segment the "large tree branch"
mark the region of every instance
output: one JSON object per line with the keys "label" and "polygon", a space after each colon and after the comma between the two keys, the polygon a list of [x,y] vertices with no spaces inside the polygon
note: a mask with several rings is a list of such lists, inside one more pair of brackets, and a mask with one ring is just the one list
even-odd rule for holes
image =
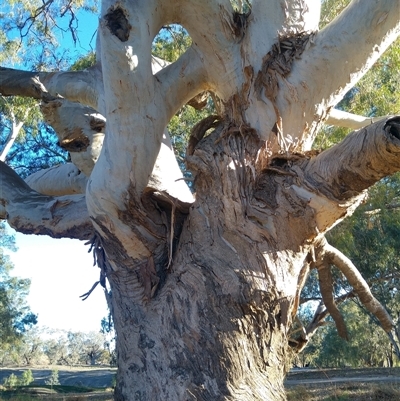
{"label": "large tree branch", "polygon": [[347,340],[348,340],[348,334],[346,326],[343,317],[340,312],[335,302],[333,285],[332,276],[329,265],[328,261],[323,256],[317,263],[318,274],[319,278],[319,284],[323,302],[327,310],[332,317],[335,322],[336,326],[339,336]]}
{"label": "large tree branch", "polygon": [[97,108],[99,95],[102,91],[102,76],[98,66],[96,66],[84,71],[55,72],[51,73],[45,72],[30,72],[8,68],[0,67],[0,93],[5,96],[21,96],[44,100],[49,100],[53,98],[58,94],[72,101],[74,101]]}
{"label": "large tree branch", "polygon": [[84,240],[89,239],[93,234],[93,227],[88,214],[84,195],[75,195],[55,197],[40,194],[33,190],[9,167],[4,163],[0,161],[0,218],[7,219],[8,223],[18,231],[27,234],[39,234],[48,235],[54,238],[74,238]]}
{"label": "large tree branch", "polygon": [[306,179],[315,186],[323,193],[329,197],[333,196],[340,201],[345,201],[357,195],[385,176],[390,175],[400,170],[400,116],[383,120],[350,134],[340,143],[312,158],[305,169]]}
{"label": "large tree branch", "polygon": [[357,131],[351,133],[340,143],[325,151],[301,162],[303,171],[301,175],[304,179],[304,185],[293,184],[292,188],[300,198],[305,199],[315,211],[315,218],[318,230],[322,233],[328,230],[347,216],[352,214],[357,206],[364,200],[367,194],[365,190],[382,178],[400,170],[400,117],[386,119]]}
{"label": "large tree branch", "polygon": [[[272,46],[276,41],[278,35],[285,36],[303,32],[317,31],[320,19],[320,3],[313,0],[293,0],[285,3],[285,8],[280,0],[272,0],[268,1],[262,0],[253,0],[251,10],[251,22],[248,28],[248,39],[251,43],[252,48],[257,50],[257,54],[265,55],[269,52]],[[258,60],[251,60],[251,64],[254,65],[257,69],[261,69],[260,59]],[[259,24],[263,24],[263,29],[259,29]]]}
{"label": "large tree branch", "polygon": [[355,130],[363,128],[369,125],[374,123],[388,118],[387,116],[373,117],[367,117],[350,113],[334,108],[330,110],[329,115],[325,121],[325,124],[330,125],[349,128]]}
{"label": "large tree branch", "polygon": [[[287,91],[283,91],[279,94],[277,104],[282,113],[284,130],[293,137],[301,139],[301,145],[303,149],[309,149],[316,135],[330,108],[335,106],[344,96],[372,66],[393,41],[400,35],[400,3],[396,0],[383,0],[378,2],[374,0],[353,0],[351,4],[333,21],[315,36],[313,45],[304,51],[299,60],[294,63],[287,81],[292,93],[296,95],[288,97]],[[299,103],[304,103],[305,107],[297,107]]]}
{"label": "large tree branch", "polygon": [[[174,2],[173,7],[168,1],[168,10],[163,17],[162,23],[179,23],[187,30],[192,40],[192,47],[194,51],[181,57],[184,59],[179,62],[182,66],[193,62],[194,66],[185,66],[186,71],[196,71],[199,57],[203,66],[207,72],[208,87],[222,99],[226,101],[243,85],[243,60],[241,56],[241,42],[244,38],[247,27],[246,16],[235,13],[229,0],[209,0],[205,1],[187,0]],[[188,88],[199,86],[205,86],[201,79],[206,75],[202,71],[200,76],[190,81]],[[190,60],[190,54],[195,55],[194,60]],[[161,0],[164,6],[166,2]]]}
{"label": "large tree branch", "polygon": [[213,89],[209,83],[205,66],[201,56],[192,46],[175,62],[169,65],[157,73],[156,77],[160,84],[160,91],[164,97],[167,116],[170,118],[186,103],[192,100],[194,96],[204,91]]}
{"label": "large tree branch", "polygon": [[[160,146],[164,129],[168,122],[166,117],[163,99],[159,94],[158,83],[153,75],[151,66],[152,62],[151,50],[152,36],[154,29],[153,2],[138,1],[133,3],[126,1],[121,1],[116,7],[113,1],[104,0],[102,4],[102,17],[99,28],[99,33],[101,48],[101,60],[104,83],[104,93],[107,105],[106,109],[107,127],[104,145],[107,151],[103,155],[97,164],[97,169],[107,170],[110,182],[120,182],[124,192],[133,182],[135,190],[139,196],[146,187],[156,159]],[[110,164],[114,165],[118,164],[118,168],[111,168]],[[101,178],[102,191],[104,191],[103,179]],[[118,154],[118,163],[114,158]]]}
{"label": "large tree branch", "polygon": [[[302,78],[309,82],[317,76],[324,80],[324,85],[319,85],[321,98],[329,98],[329,106],[334,106],[344,95],[370,68],[389,46],[400,34],[400,3],[396,0],[382,0],[378,2],[374,0],[353,0],[349,6],[333,21],[317,35],[315,45],[305,52],[304,56],[295,68],[302,69]],[[313,60],[312,66],[305,60]]]}
{"label": "large tree branch", "polygon": [[387,312],[377,299],[372,294],[367,283],[365,281],[357,269],[351,261],[337,249],[333,247],[324,240],[323,247],[323,251],[329,260],[342,272],[354,289],[355,292],[360,300],[367,310],[377,317],[383,328],[386,332],[390,332],[394,329],[394,324],[391,318]]}

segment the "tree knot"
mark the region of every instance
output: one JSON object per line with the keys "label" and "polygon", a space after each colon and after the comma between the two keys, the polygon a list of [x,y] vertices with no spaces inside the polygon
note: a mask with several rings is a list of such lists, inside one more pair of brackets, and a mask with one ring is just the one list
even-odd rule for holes
{"label": "tree knot", "polygon": [[115,8],[110,8],[109,12],[104,16],[105,21],[107,22],[107,26],[112,34],[114,35],[123,42],[126,42],[129,38],[129,34],[132,27],[129,23],[124,11],[119,5]]}
{"label": "tree knot", "polygon": [[384,130],[388,133],[400,140],[400,119],[399,117],[395,117],[390,119],[385,123],[384,128]]}

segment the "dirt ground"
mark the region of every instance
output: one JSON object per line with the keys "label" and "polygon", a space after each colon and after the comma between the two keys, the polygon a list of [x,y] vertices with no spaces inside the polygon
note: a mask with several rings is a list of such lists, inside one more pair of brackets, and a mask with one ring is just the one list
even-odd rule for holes
{"label": "dirt ground", "polygon": [[329,369],[324,369],[293,369],[288,375],[285,384],[287,386],[303,384],[333,383],[346,382],[375,382],[379,383],[388,382],[400,384],[400,368],[381,368]]}
{"label": "dirt ground", "polygon": [[[367,401],[396,400],[400,390],[400,368],[373,368],[371,369],[293,369],[288,375],[285,386],[288,391],[288,399],[297,401],[344,400]],[[42,385],[50,377],[52,369],[58,369],[60,385],[77,386],[103,389],[111,387],[116,372],[115,368],[82,368],[59,366],[59,367],[31,368],[32,373],[35,380],[34,384]],[[67,398],[63,394],[39,395],[39,399],[55,401],[62,400],[112,401],[112,392],[103,392],[75,395],[69,394]],[[18,376],[27,368],[0,368],[0,383],[13,372]],[[371,398],[370,395],[378,390],[370,390],[374,386],[378,386],[383,390],[394,391],[395,397],[388,397],[384,394]],[[349,394],[354,392],[357,396],[345,398],[341,394]]]}

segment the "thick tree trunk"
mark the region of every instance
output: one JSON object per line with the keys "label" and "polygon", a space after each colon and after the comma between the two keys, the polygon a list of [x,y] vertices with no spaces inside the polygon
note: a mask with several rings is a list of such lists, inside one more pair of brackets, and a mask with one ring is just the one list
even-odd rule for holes
{"label": "thick tree trunk", "polygon": [[[174,220],[173,208],[164,204],[159,205],[169,217],[165,227],[173,227],[179,242],[173,245],[174,261],[168,262],[168,250],[159,250],[140,262],[124,260],[115,240],[104,244],[110,265],[104,267],[113,292],[110,301],[117,334],[118,376],[116,392],[116,400],[285,400],[283,382],[290,360],[288,332],[297,309],[299,295],[319,238],[345,213],[351,211],[364,197],[364,191],[376,178],[376,170],[356,169],[351,163],[382,165],[378,170],[385,174],[400,168],[400,134],[397,128],[397,118],[352,134],[342,145],[315,156],[281,157],[256,173],[257,163],[263,164],[258,142],[249,130],[240,132],[222,125],[203,140],[188,162],[196,174],[196,202]],[[325,162],[332,152],[340,154],[347,161],[339,165]],[[357,160],[353,158],[355,149],[362,143],[365,147]],[[141,206],[150,212],[151,198],[145,198]],[[330,191],[330,182],[339,179],[342,185]]]}
{"label": "thick tree trunk", "polygon": [[[153,297],[138,305],[137,294],[137,282],[125,268],[107,274],[112,290],[112,310],[117,333],[118,375],[116,393],[116,400],[239,400],[243,401],[285,400],[283,382],[288,364],[288,334],[297,293],[297,279],[308,250],[307,246],[299,246],[292,252],[279,245],[260,221],[268,222],[271,210],[261,210],[257,220],[249,216],[253,200],[248,180],[253,180],[250,167],[229,168],[229,163],[242,164],[245,153],[237,152],[237,146],[250,146],[250,152],[256,149],[250,138],[244,140],[234,135],[212,149],[215,138],[210,138],[204,152],[209,157],[207,170],[198,173],[196,180],[197,198],[184,222],[171,266],[163,274],[168,276],[161,281]],[[260,198],[264,189],[261,183],[258,188]],[[293,230],[302,230],[294,225]],[[137,274],[143,279],[140,269]]]}

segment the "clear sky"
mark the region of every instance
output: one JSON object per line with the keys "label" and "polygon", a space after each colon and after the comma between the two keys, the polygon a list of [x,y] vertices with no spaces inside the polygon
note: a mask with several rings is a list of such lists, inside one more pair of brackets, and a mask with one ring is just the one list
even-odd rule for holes
{"label": "clear sky", "polygon": [[[93,265],[93,255],[88,253],[88,247],[82,242],[76,240],[62,239],[57,240],[46,236],[26,235],[16,233],[17,252],[8,253],[15,267],[12,275],[31,279],[31,287],[28,302],[33,313],[38,314],[38,324],[46,327],[76,331],[99,331],[102,317],[106,317],[108,313],[103,288],[99,284],[86,301],[82,301],[79,296],[87,292],[99,278],[99,268]],[[10,229],[10,233],[14,232]]]}

